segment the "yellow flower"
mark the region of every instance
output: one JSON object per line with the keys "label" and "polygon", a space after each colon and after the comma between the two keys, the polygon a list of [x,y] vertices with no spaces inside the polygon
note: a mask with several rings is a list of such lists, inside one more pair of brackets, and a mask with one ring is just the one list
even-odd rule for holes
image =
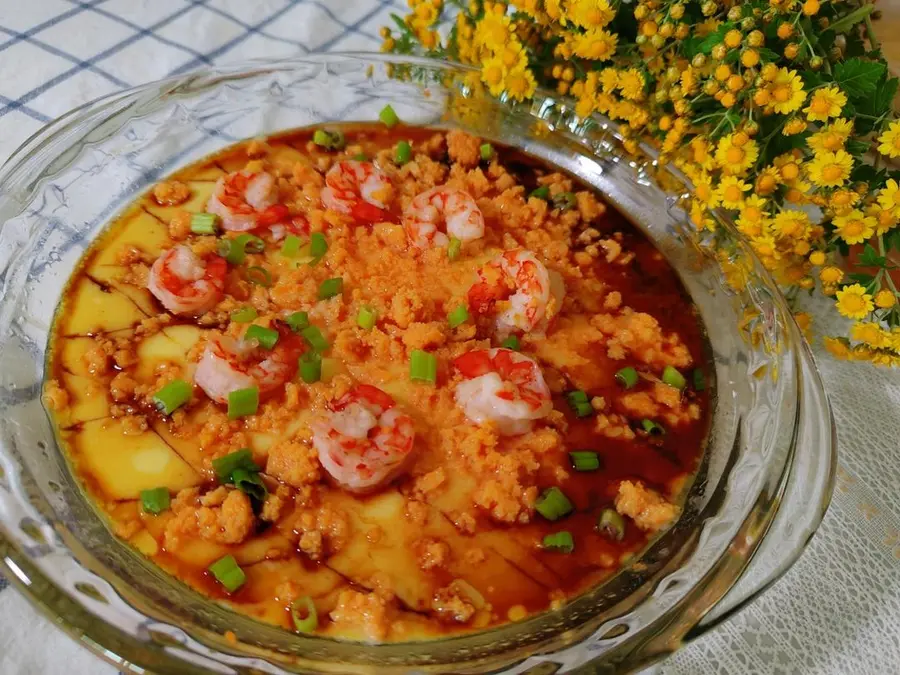
{"label": "yellow flower", "polygon": [[716,200],[727,208],[734,209],[738,209],[743,205],[744,199],[743,193],[750,190],[751,186],[747,183],[734,176],[723,176],[715,192]]}
{"label": "yellow flower", "polygon": [[757,193],[764,196],[772,193],[778,187],[782,180],[779,169],[773,166],[767,166],[760,172],[756,182],[756,189]]}
{"label": "yellow flower", "polygon": [[826,260],[826,255],[822,250],[818,250],[813,252],[809,256],[809,261],[812,265],[819,266],[823,265]]}
{"label": "yellow flower", "polygon": [[878,212],[874,216],[877,220],[875,235],[881,236],[896,226],[899,218],[890,211],[878,209]]}
{"label": "yellow flower", "polygon": [[474,40],[479,47],[495,50],[503,46],[509,38],[510,32],[510,19],[503,14],[495,11],[486,11],[483,17],[478,23],[475,31]]}
{"label": "yellow flower", "polygon": [[839,215],[845,212],[857,204],[860,199],[860,195],[856,191],[845,189],[839,189],[832,193],[828,203],[831,209],[835,211]]}
{"label": "yellow flower", "polygon": [[735,143],[735,138],[739,134],[728,134],[720,139],[716,149],[715,158],[724,174],[743,175],[754,164],[758,156],[758,145],[753,141],[748,139],[744,133],[740,145]]}
{"label": "yellow flower", "polygon": [[762,235],[768,224],[768,219],[766,209],[766,201],[757,195],[754,194],[746,198],[741,208],[736,224],[741,232],[750,238]]}
{"label": "yellow flower", "polygon": [[839,312],[845,317],[858,320],[863,319],[874,310],[874,306],[871,295],[867,293],[865,288],[859,284],[851,284],[837,291],[836,298],[837,298],[836,305]]}
{"label": "yellow flower", "polygon": [[835,231],[843,240],[849,244],[857,244],[867,240],[873,236],[876,225],[876,218],[869,216],[865,216],[862,212],[857,209],[853,209],[850,213],[845,216],[838,216],[833,219]]}
{"label": "yellow flower", "polygon": [[897,303],[897,299],[893,291],[887,289],[883,289],[876,293],[874,300],[877,307],[884,309],[888,309],[893,307]]}
{"label": "yellow flower", "polygon": [[572,45],[574,54],[583,58],[596,61],[604,61],[612,58],[616,50],[618,38],[617,34],[610,33],[602,29],[590,29],[583,34],[577,35],[572,39]]}
{"label": "yellow flower", "polygon": [[810,121],[827,121],[829,117],[838,117],[843,107],[847,102],[847,97],[840,89],[834,86],[829,86],[814,91],[811,98],[808,107],[803,110]]}
{"label": "yellow flower", "polygon": [[638,100],[643,97],[645,82],[641,70],[632,68],[619,73],[619,87],[624,98],[634,100]]}
{"label": "yellow flower", "polygon": [[499,57],[491,57],[484,61],[481,71],[481,80],[487,85],[491,95],[497,97],[503,93],[505,86],[505,80],[508,72],[502,61]]}
{"label": "yellow flower", "polygon": [[895,179],[889,179],[884,187],[878,192],[878,203],[884,210],[889,211],[896,216],[900,216],[900,185]]}
{"label": "yellow flower", "polygon": [[507,75],[506,82],[506,90],[509,96],[519,101],[531,97],[536,89],[536,81],[530,70],[522,66],[513,70]]}
{"label": "yellow flower", "polygon": [[844,273],[840,268],[832,266],[824,267],[820,272],[820,278],[823,284],[837,284],[843,279]]}
{"label": "yellow flower", "polygon": [[890,342],[889,336],[877,323],[871,322],[860,322],[853,325],[850,335],[853,340],[864,343],[874,348],[883,348],[889,346]]}
{"label": "yellow flower", "polygon": [[797,111],[806,99],[806,93],[803,89],[803,83],[797,72],[786,68],[779,68],[774,80],[767,86],[771,99],[770,104],[775,111],[781,114],[785,114]]}
{"label": "yellow flower", "polygon": [[782,130],[782,135],[787,136],[795,135],[803,132],[807,128],[807,123],[801,118],[795,118],[788,121],[784,126]]}
{"label": "yellow flower", "polygon": [[827,351],[837,358],[842,359],[847,359],[852,355],[845,339],[839,338],[827,337],[822,341]]}
{"label": "yellow flower", "polygon": [[696,200],[692,200],[690,212],[690,219],[698,229],[707,229],[711,231],[715,228],[715,221],[710,217],[704,204],[703,204]]}
{"label": "yellow flower", "polygon": [[713,189],[711,176],[705,172],[702,172],[693,179],[694,185],[694,195],[698,201],[708,208],[715,208],[718,204],[718,195]]}
{"label": "yellow flower", "polygon": [[602,91],[608,94],[613,92],[617,88],[619,83],[618,76],[618,71],[614,68],[605,68],[599,72],[599,79]]}
{"label": "yellow flower", "polygon": [[808,167],[808,174],[811,181],[819,187],[837,187],[841,185],[849,178],[853,165],[853,158],[843,149],[836,152],[826,152],[816,155]]}
{"label": "yellow flower", "polygon": [[689,66],[680,74],[680,82],[684,95],[690,95],[696,92],[698,84],[697,74],[695,69],[691,66]]}
{"label": "yellow flower", "polygon": [[523,69],[528,67],[527,56],[521,43],[513,37],[503,46],[496,50],[496,54],[501,60],[504,66],[511,71],[521,67]]}
{"label": "yellow flower", "polygon": [[853,122],[843,119],[837,119],[831,124],[825,127],[820,131],[812,135],[807,139],[807,143],[814,153],[818,153],[826,151],[836,151],[843,148],[846,141],[852,133],[853,129]]}
{"label": "yellow flower", "polygon": [[693,156],[693,161],[699,165],[704,169],[708,171],[713,169],[715,165],[714,157],[710,150],[710,145],[706,139],[700,136],[692,138],[690,145]]}
{"label": "yellow flower", "polygon": [[806,238],[810,224],[808,214],[802,211],[794,210],[784,210],[775,215],[773,222],[773,227],[782,237],[793,238]]}
{"label": "yellow flower", "polygon": [[559,21],[563,26],[566,23],[563,15],[561,4],[562,6],[562,0],[545,0],[544,5],[544,10],[552,21]]}
{"label": "yellow flower", "polygon": [[763,260],[764,264],[769,260],[774,259],[779,257],[776,243],[774,237],[770,235],[763,235],[751,240],[751,245],[754,250]]}
{"label": "yellow flower", "polygon": [[601,28],[608,24],[615,17],[615,13],[610,6],[607,0],[569,0],[567,16],[570,20],[577,25],[587,29],[594,28]]}
{"label": "yellow flower", "polygon": [[878,151],[882,154],[892,158],[900,156],[900,120],[895,120],[889,126],[887,130],[878,137],[879,146]]}

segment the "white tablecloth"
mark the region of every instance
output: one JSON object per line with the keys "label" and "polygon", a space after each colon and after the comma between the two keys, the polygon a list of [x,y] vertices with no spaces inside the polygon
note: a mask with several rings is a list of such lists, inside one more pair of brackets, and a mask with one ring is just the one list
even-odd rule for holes
{"label": "white tablecloth", "polygon": [[[900,673],[900,397],[900,373],[833,361],[819,349],[820,363],[836,413],[841,463],[832,508],[804,557],[782,580],[748,609],[656,669],[665,675],[812,673],[832,675],[887,675]],[[321,51],[378,49],[378,28],[388,23],[390,12],[404,13],[402,0],[0,0],[0,158],[5,158],[24,139],[54,117],[78,105],[115,90],[209,64]],[[37,675],[56,673],[105,675],[117,672],[40,618],[24,599],[0,580],[0,674]],[[813,307],[819,331],[840,322],[823,302]]]}

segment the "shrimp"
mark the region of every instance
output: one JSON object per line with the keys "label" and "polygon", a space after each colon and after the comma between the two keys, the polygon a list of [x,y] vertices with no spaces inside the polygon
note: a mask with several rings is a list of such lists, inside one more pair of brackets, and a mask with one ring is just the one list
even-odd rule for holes
{"label": "shrimp", "polygon": [[304,341],[281,323],[276,323],[280,338],[272,350],[265,350],[253,341],[232,338],[224,335],[213,335],[208,341],[194,374],[194,381],[212,400],[222,404],[228,403],[229,394],[240,389],[257,388],[261,397],[271,393],[280,387],[294,376],[298,367],[298,359],[306,349]]}
{"label": "shrimp", "polygon": [[529,357],[510,349],[494,348],[470,351],[456,358],[453,363],[458,372],[466,379],[455,387],[455,400],[469,420],[477,424],[492,421],[501,435],[519,435],[531,431],[533,421],[547,416],[552,410],[551,394],[537,363]]}
{"label": "shrimp", "polygon": [[546,330],[550,320],[560,310],[565,291],[563,281],[559,275],[549,272],[532,252],[522,249],[506,251],[485,265],[478,273],[478,281],[468,290],[468,303],[475,314],[484,315],[493,312],[498,301],[506,301],[507,305],[496,317],[495,328],[497,335],[502,339],[515,332],[529,332],[533,330]]}
{"label": "shrimp", "polygon": [[231,231],[246,231],[279,223],[290,215],[286,205],[277,203],[278,193],[275,177],[271,173],[239,171],[228,174],[219,179],[207,204],[207,211],[221,217],[223,229]]}
{"label": "shrimp", "polygon": [[223,258],[215,255],[205,259],[198,257],[188,246],[179,245],[162,253],[151,267],[147,285],[148,289],[167,310],[175,314],[198,315],[203,314],[217,304],[224,292],[227,263]]}
{"label": "shrimp", "polygon": [[325,179],[326,186],[322,189],[321,198],[324,206],[331,210],[350,215],[356,220],[371,223],[384,219],[387,215],[385,211],[387,202],[391,195],[392,187],[389,177],[372,163],[363,161],[347,160],[335,163],[326,174]]}
{"label": "shrimp", "polygon": [[388,483],[403,470],[412,454],[415,434],[413,420],[397,408],[394,399],[382,390],[370,385],[360,384],[332,404],[327,419],[313,423],[313,444],[317,451],[320,463],[336,482],[349,491],[359,493],[370,491]]}
{"label": "shrimp", "polygon": [[[448,234],[464,242],[481,238],[484,234],[484,217],[474,199],[465,191],[444,186],[439,186],[418,194],[404,211],[403,224],[411,243],[419,249],[424,249],[432,245],[445,246],[449,244]],[[438,229],[442,222],[445,226],[446,234]]]}

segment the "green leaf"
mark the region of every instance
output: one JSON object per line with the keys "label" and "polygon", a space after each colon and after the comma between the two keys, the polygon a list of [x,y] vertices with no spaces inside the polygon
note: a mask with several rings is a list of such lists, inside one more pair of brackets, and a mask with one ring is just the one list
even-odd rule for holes
{"label": "green leaf", "polygon": [[890,111],[900,83],[900,79],[888,76],[878,83],[874,95],[865,99],[859,106],[860,111],[874,117],[879,117]]}
{"label": "green leaf", "polygon": [[691,36],[682,43],[682,51],[685,57],[689,60],[693,58],[696,54],[700,53],[700,48],[704,39],[697,36]]}
{"label": "green leaf", "polygon": [[857,259],[860,264],[869,267],[883,267],[886,263],[886,258],[883,256],[879,256],[874,248],[870,244],[866,244],[864,248],[863,253],[859,255]]}
{"label": "green leaf", "polygon": [[847,281],[845,281],[840,285],[843,287],[857,283],[865,287],[867,293],[872,293],[875,289],[877,285],[874,276],[865,274],[855,273],[846,276]]}
{"label": "green leaf", "polygon": [[883,236],[886,250],[891,250],[900,251],[900,229],[893,229]]}
{"label": "green leaf", "polygon": [[851,98],[862,98],[874,94],[879,81],[885,73],[886,67],[883,63],[871,62],[856,58],[852,58],[844,62],[837,64],[834,70],[834,82]]}
{"label": "green leaf", "polygon": [[847,14],[830,24],[829,30],[838,33],[846,31],[865,19],[875,8],[874,4],[866,4]]}
{"label": "green leaf", "polygon": [[817,87],[825,83],[825,81],[819,73],[811,70],[806,70],[800,73],[802,79],[807,90]]}
{"label": "green leaf", "polygon": [[846,151],[852,155],[858,156],[867,152],[870,148],[871,144],[866,142],[853,139],[849,139],[846,143]]}
{"label": "green leaf", "polygon": [[870,189],[876,189],[883,185],[887,178],[887,172],[884,170],[877,170],[872,165],[861,163],[851,171],[850,180],[853,182],[864,182],[868,184]]}
{"label": "green leaf", "polygon": [[767,48],[758,48],[757,51],[759,55],[761,64],[764,63],[778,61],[780,57],[779,54],[772,50]]}
{"label": "green leaf", "polygon": [[699,52],[705,54],[709,54],[715,46],[722,42],[726,33],[733,28],[735,24],[732,22],[726,22],[719,26],[717,30],[704,38],[699,47]]}

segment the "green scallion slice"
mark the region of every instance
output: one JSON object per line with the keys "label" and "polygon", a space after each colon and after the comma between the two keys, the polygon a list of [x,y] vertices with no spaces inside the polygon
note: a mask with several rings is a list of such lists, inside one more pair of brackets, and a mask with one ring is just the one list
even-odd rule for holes
{"label": "green scallion slice", "polygon": [[298,256],[302,245],[301,239],[295,235],[288,235],[284,239],[280,253],[283,257],[294,258]]}
{"label": "green scallion slice", "polygon": [[313,349],[321,354],[327,350],[330,346],[328,341],[317,326],[310,325],[300,331],[301,334],[310,346]]}
{"label": "green scallion slice", "polygon": [[253,387],[232,391],[228,396],[228,407],[227,412],[229,419],[236,419],[257,413],[259,402],[259,390],[255,387]]}
{"label": "green scallion slice", "polygon": [[243,448],[227,455],[212,460],[212,467],[219,482],[223,484],[235,482],[233,478],[235,471],[241,470],[252,473],[259,473],[260,467],[254,462],[252,452],[249,448]]}
{"label": "green scallion slice", "polygon": [[192,387],[188,382],[178,379],[167,384],[153,396],[153,400],[154,404],[161,413],[168,415],[184,405],[191,399]]}
{"label": "green scallion slice", "polygon": [[549,186],[544,185],[535,189],[531,192],[529,196],[544,200],[548,200],[550,197],[550,191]]}
{"label": "green scallion slice", "polygon": [[593,414],[594,410],[590,402],[588,395],[583,390],[575,390],[567,393],[566,398],[569,405],[577,417],[582,418],[587,417]]}
{"label": "green scallion slice", "polygon": [[598,520],[596,529],[602,534],[617,541],[622,541],[625,534],[625,521],[619,513],[612,509],[606,508],[601,513]]}
{"label": "green scallion slice", "polygon": [[686,385],[686,381],[683,375],[678,370],[671,366],[665,366],[662,376],[662,381],[666,384],[677,389],[684,389]]}
{"label": "green scallion slice", "polygon": [[360,307],[357,317],[357,323],[359,327],[365,330],[370,330],[376,325],[377,314],[374,308],[365,305]]}
{"label": "green scallion slice", "polygon": [[470,317],[467,307],[464,305],[459,305],[448,314],[448,323],[451,328],[455,328],[465,323]]}
{"label": "green scallion slice", "polygon": [[310,384],[320,381],[322,377],[322,359],[319,353],[315,351],[310,351],[303,354],[299,359],[299,373],[301,378],[305,383]]}
{"label": "green scallion slice", "polygon": [[314,132],[313,139],[314,143],[329,150],[339,150],[345,147],[346,142],[344,135],[341,131],[328,131],[320,129]]}
{"label": "green scallion slice", "polygon": [[230,315],[231,320],[237,323],[247,323],[251,322],[258,317],[258,313],[256,309],[252,307],[245,307],[235,311]]}
{"label": "green scallion slice", "polygon": [[160,487],[157,488],[140,491],[140,498],[143,511],[149,513],[157,515],[168,509],[170,505],[170,493],[166,487]]}
{"label": "green scallion slice", "polygon": [[222,584],[231,594],[236,591],[246,582],[246,576],[243,570],[239,566],[232,555],[227,555],[211,564],[208,569],[218,582]]}
{"label": "green scallion slice", "polygon": [[241,468],[236,468],[231,475],[231,481],[237,489],[248,495],[251,499],[260,504],[264,501],[268,492],[264,482],[260,476],[258,471],[251,471]]}
{"label": "green scallion slice", "polygon": [[437,377],[437,360],[434,355],[422,350],[413,350],[410,354],[410,379],[414,381],[423,381],[435,384]]}
{"label": "green scallion slice", "polygon": [[620,370],[615,374],[615,378],[621,386],[627,389],[633,388],[638,382],[639,377],[635,368],[631,367],[627,367]]}
{"label": "green scallion slice", "polygon": [[706,381],[705,375],[703,369],[698,368],[693,371],[692,378],[693,382],[693,386],[696,391],[701,391],[705,390],[707,386]]}
{"label": "green scallion slice", "polygon": [[560,210],[567,210],[573,208],[576,204],[576,198],[573,192],[562,192],[553,196],[552,201],[554,207]]}
{"label": "green scallion slice", "polygon": [[500,345],[501,348],[510,349],[510,350],[519,351],[521,346],[519,338],[515,335],[511,335],[502,341]]}
{"label": "green scallion slice", "polygon": [[652,436],[661,436],[665,434],[665,429],[660,425],[654,421],[647,419],[642,419],[641,424],[643,430]]}
{"label": "green scallion slice", "polygon": [[364,153],[358,153],[351,158],[356,161],[365,162],[369,160],[368,156]]}
{"label": "green scallion slice", "polygon": [[256,340],[260,347],[267,350],[273,349],[279,339],[279,335],[276,330],[257,325],[252,325],[244,332],[244,340]]}
{"label": "green scallion slice", "polygon": [[318,299],[321,300],[329,299],[343,293],[343,280],[341,277],[325,279],[320,285],[318,291]]}
{"label": "green scallion slice", "polygon": [[448,249],[448,258],[451,262],[456,260],[460,255],[461,251],[462,241],[455,237],[451,237],[449,242]]}
{"label": "green scallion slice", "polygon": [[489,143],[483,143],[480,147],[480,156],[482,160],[486,161],[490,161],[494,156],[494,150],[493,146]]}
{"label": "green scallion slice", "polygon": [[323,233],[319,232],[311,233],[309,245],[309,253],[313,260],[310,264],[314,265],[327,253],[328,249],[327,241]]}
{"label": "green scallion slice", "polygon": [[293,313],[285,318],[285,321],[294,333],[299,333],[305,328],[309,326],[309,322],[308,313],[304,311],[299,311]]}
{"label": "green scallion slice", "polygon": [[229,264],[236,266],[244,262],[247,253],[259,253],[264,250],[265,244],[263,240],[256,236],[244,233],[232,239],[220,239],[217,245],[219,254],[227,260]]}
{"label": "green scallion slice", "polygon": [[559,488],[554,486],[544,491],[535,504],[535,510],[548,520],[555,521],[569,514],[574,508],[571,502]]}
{"label": "green scallion slice", "polygon": [[192,233],[203,235],[214,235],[217,231],[217,223],[218,215],[210,213],[198,213],[191,216],[190,227]]}
{"label": "green scallion slice", "polygon": [[292,602],[290,607],[291,615],[295,628],[298,632],[305,633],[313,632],[318,627],[318,620],[316,607],[312,599],[307,595]]}
{"label": "green scallion slice", "polygon": [[267,288],[272,286],[272,278],[270,272],[259,266],[251,266],[247,271],[246,275],[248,280],[252,283]]}
{"label": "green scallion slice", "polygon": [[598,453],[593,451],[574,451],[569,453],[570,459],[575,470],[581,472],[597,471],[600,467],[600,462]]}
{"label": "green scallion slice", "polygon": [[574,541],[571,533],[567,531],[563,531],[546,535],[542,541],[542,547],[547,550],[552,550],[564,553],[571,553],[574,549]]}
{"label": "green scallion slice", "polygon": [[400,122],[399,118],[392,106],[388,104],[379,112],[379,118],[387,127],[392,128]]}
{"label": "green scallion slice", "polygon": [[403,165],[410,161],[412,154],[412,149],[411,144],[407,141],[403,140],[398,142],[395,148],[394,160],[397,165]]}

